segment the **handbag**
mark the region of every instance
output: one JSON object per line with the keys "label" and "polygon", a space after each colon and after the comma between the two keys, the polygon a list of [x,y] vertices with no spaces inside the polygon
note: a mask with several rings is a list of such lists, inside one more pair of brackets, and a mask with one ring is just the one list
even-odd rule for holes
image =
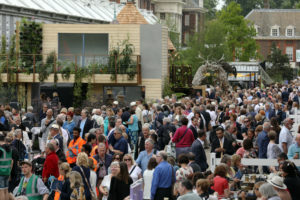
{"label": "handbag", "polygon": [[91,196],[91,200],[97,200],[97,196],[96,195],[91,188],[91,187],[86,177],[84,172],[81,167],[79,167],[81,171],[88,186]]}
{"label": "handbag", "polygon": [[[175,143],[171,142],[173,141],[171,139],[168,144],[167,146],[166,144],[165,151],[166,152],[168,156],[172,156],[172,157],[176,158],[176,147]],[[184,133],[179,139],[179,141],[185,136],[189,128],[187,128]]]}

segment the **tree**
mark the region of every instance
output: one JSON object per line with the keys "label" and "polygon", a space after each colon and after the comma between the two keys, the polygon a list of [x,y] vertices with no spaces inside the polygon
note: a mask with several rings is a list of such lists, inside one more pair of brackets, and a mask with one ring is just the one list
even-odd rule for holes
{"label": "tree", "polygon": [[257,48],[256,41],[252,38],[257,34],[254,28],[241,14],[241,9],[238,3],[233,2],[217,14],[217,19],[211,21],[206,23],[205,31],[200,34],[195,34],[188,44],[186,49],[178,52],[172,64],[182,64],[192,66],[194,74],[200,66],[204,61],[208,60],[216,62],[223,57],[225,61],[234,61],[232,60],[248,61],[252,58],[257,58]]}
{"label": "tree", "polygon": [[298,3],[299,5],[300,0],[270,0],[270,7],[276,9],[288,9],[297,8]]}
{"label": "tree", "polygon": [[230,4],[219,13],[217,18],[220,22],[224,24],[225,28],[226,35],[226,42],[230,51],[231,56],[231,60],[248,61],[252,58],[257,58],[258,56],[256,52],[258,47],[254,38],[256,35],[256,31],[252,24],[241,15],[242,10],[239,4],[235,2],[231,2]]}
{"label": "tree", "polygon": [[216,12],[217,12],[216,8],[218,1],[219,0],[204,0],[204,8],[205,8],[209,11],[206,13],[206,17],[208,20],[215,19],[216,17]]}
{"label": "tree", "polygon": [[226,0],[225,5],[229,5],[231,2],[235,2],[239,4],[240,4],[240,5],[242,9],[242,13],[240,13],[244,16],[245,16],[249,13],[254,9],[261,8],[263,7],[263,0]]}
{"label": "tree", "polygon": [[289,80],[293,79],[293,70],[290,65],[288,56],[286,54],[282,54],[282,51],[278,48],[277,47],[275,43],[272,43],[271,52],[272,53],[268,56],[267,60],[270,65],[271,66],[267,68],[267,73],[271,76],[273,80],[278,81]]}

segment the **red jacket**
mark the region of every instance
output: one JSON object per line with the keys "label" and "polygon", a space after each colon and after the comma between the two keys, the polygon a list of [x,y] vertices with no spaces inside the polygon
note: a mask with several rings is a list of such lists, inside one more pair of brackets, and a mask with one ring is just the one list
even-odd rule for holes
{"label": "red jacket", "polygon": [[44,163],[44,169],[43,167],[42,177],[48,179],[51,175],[56,177],[57,179],[59,175],[58,162],[59,159],[55,152],[51,152],[49,155],[48,154]]}
{"label": "red jacket", "polygon": [[181,140],[179,140],[183,135],[187,128],[187,126],[181,126],[181,127],[177,129],[171,141],[176,143],[176,147],[191,147],[192,144],[195,139],[192,131],[189,128],[188,130],[184,136]]}

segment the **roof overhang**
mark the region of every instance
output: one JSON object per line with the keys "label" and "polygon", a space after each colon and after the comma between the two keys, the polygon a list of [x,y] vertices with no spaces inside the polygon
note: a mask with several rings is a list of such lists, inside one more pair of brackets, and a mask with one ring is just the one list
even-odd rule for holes
{"label": "roof overhang", "polygon": [[201,7],[197,8],[183,8],[183,13],[184,11],[193,12],[206,13],[208,10],[204,8],[199,8]]}

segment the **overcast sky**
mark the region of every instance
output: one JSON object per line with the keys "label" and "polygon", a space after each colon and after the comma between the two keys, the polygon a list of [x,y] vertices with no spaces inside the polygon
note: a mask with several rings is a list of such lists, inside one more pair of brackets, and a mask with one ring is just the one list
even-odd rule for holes
{"label": "overcast sky", "polygon": [[219,1],[217,7],[218,10],[220,10],[224,4],[224,0],[217,0]]}

